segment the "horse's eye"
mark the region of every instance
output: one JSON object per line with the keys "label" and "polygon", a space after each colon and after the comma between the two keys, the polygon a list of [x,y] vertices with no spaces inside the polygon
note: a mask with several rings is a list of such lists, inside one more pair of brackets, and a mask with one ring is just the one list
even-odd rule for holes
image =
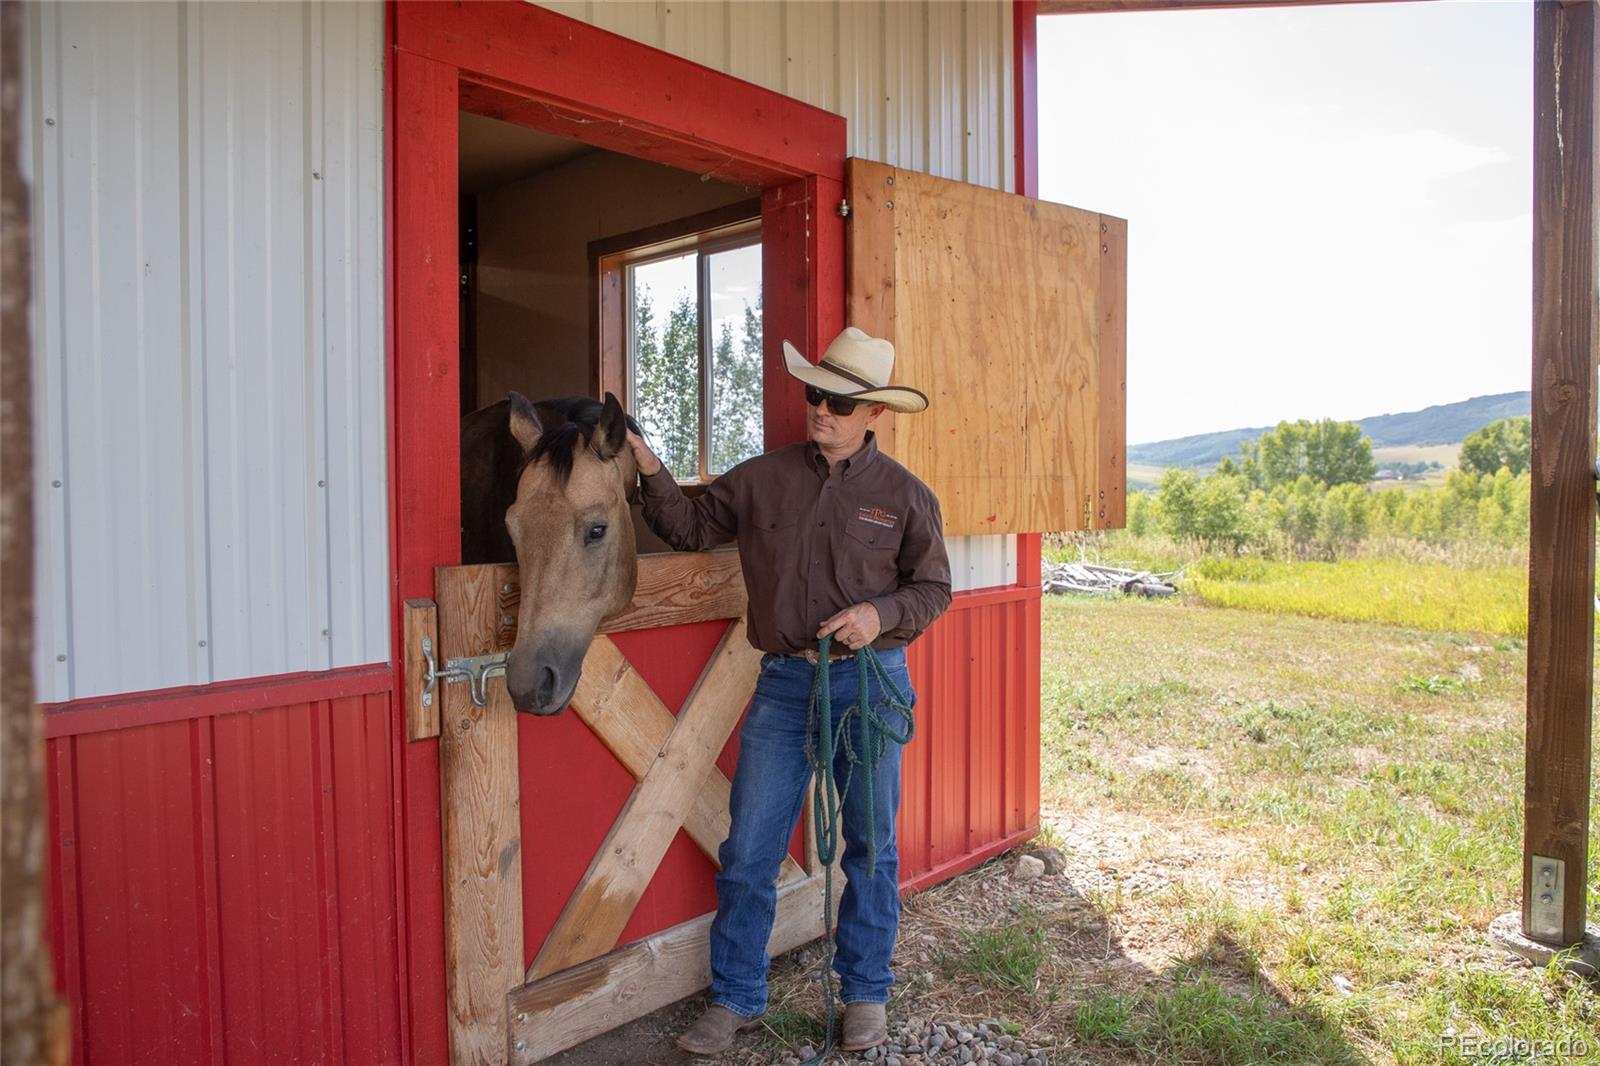
{"label": "horse's eye", "polygon": [[595,524],[588,528],[585,539],[587,543],[594,543],[600,541],[605,537],[608,527],[604,524]]}

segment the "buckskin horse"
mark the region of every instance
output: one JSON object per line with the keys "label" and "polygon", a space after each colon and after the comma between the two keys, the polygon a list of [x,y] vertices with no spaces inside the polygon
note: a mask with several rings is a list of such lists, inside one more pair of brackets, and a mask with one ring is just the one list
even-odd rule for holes
{"label": "buckskin horse", "polygon": [[507,687],[516,710],[539,715],[555,714],[568,704],[579,680],[582,663],[602,619],[623,609],[632,598],[636,579],[636,547],[629,504],[637,485],[637,469],[624,432],[639,429],[610,392],[603,403],[585,396],[534,402],[513,391],[508,398],[463,417],[461,441],[463,563],[516,562],[521,586],[516,639],[506,666]]}

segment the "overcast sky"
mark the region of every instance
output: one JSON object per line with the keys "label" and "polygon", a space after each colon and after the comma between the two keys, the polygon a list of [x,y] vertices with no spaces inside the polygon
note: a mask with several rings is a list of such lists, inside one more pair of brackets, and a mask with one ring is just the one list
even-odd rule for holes
{"label": "overcast sky", "polygon": [[1041,195],[1049,199],[1129,218],[1128,441],[1134,443],[1304,417],[1356,418],[1528,387],[1530,375],[1531,147],[1531,4],[1448,0],[1430,3],[1041,17],[1039,28]]}

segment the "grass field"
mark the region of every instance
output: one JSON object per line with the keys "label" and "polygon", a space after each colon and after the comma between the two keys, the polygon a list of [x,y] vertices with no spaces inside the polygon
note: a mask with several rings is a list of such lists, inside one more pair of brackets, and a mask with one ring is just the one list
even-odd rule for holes
{"label": "grass field", "polygon": [[1380,622],[1435,631],[1471,631],[1503,637],[1524,637],[1527,629],[1527,569],[1515,566],[1470,567],[1387,558],[1360,558],[1330,562],[1271,562],[1253,559],[1207,559],[1189,568],[1187,588],[1208,604],[1278,614],[1294,614],[1339,620]]}
{"label": "grass field", "polygon": [[[1053,835],[1090,839],[1115,866],[1115,886],[1096,898],[1107,918],[1106,944],[1138,964],[1139,981],[1088,980],[1058,992],[1074,1046],[1121,1053],[1134,1062],[1231,1063],[1592,1061],[1600,1052],[1600,1012],[1594,991],[1572,977],[1510,960],[1485,937],[1489,920],[1519,906],[1524,650],[1516,639],[1259,613],[1191,603],[1046,597],[1043,634],[1043,794]],[[1586,1039],[1590,1056],[1471,1056],[1463,1042],[1473,1038]],[[1114,856],[1118,828],[1133,826],[1144,843],[1132,859]],[[1080,971],[1044,964],[1040,988]],[[1591,869],[1591,912],[1600,901]]]}

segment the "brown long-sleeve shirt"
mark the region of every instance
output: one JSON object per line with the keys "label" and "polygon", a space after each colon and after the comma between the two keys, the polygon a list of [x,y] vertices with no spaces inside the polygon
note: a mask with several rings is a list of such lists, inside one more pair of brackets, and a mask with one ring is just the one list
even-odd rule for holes
{"label": "brown long-sleeve shirt", "polygon": [[748,633],[751,644],[762,651],[790,654],[815,647],[820,624],[843,609],[862,602],[872,602],[881,619],[881,632],[872,647],[881,650],[907,645],[951,603],[950,572],[938,500],[922,482],[878,448],[870,431],[862,449],[833,469],[814,443],[790,445],[745,461],[719,477],[700,497],[687,498],[666,469],[642,479],[643,517],[656,534],[677,549],[696,552],[736,538],[748,594]]}

